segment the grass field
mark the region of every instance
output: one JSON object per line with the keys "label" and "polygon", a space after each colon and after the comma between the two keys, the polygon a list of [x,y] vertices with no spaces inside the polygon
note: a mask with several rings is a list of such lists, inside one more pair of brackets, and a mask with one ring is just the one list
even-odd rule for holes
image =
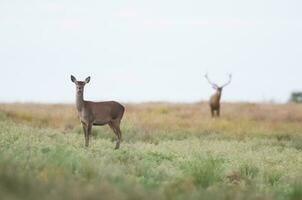
{"label": "grass field", "polygon": [[124,200],[147,199],[187,199],[214,199],[247,200],[251,199],[264,200],[281,199],[302,200],[302,105],[294,104],[275,105],[271,104],[251,104],[245,103],[223,104],[221,119],[211,119],[207,103],[186,104],[144,103],[144,104],[126,104],[126,113],[122,123],[123,141],[119,150],[114,150],[114,135],[108,127],[94,127],[90,148],[84,148],[84,138],[74,105],[10,104],[0,104],[0,199],[105,199]]}

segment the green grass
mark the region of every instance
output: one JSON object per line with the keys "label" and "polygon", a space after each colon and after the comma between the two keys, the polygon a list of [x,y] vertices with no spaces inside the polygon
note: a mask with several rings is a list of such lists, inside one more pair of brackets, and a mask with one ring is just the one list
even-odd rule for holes
{"label": "green grass", "polygon": [[[140,199],[278,199],[288,199],[297,200],[302,198],[301,180],[302,176],[302,151],[293,144],[297,141],[287,137],[254,137],[239,139],[218,135],[200,134],[197,138],[196,134],[174,140],[159,133],[155,134],[157,136],[161,135],[162,139],[156,143],[143,141],[140,137],[131,136],[123,142],[120,150],[114,151],[110,133],[98,129],[99,134],[109,134],[103,138],[99,136],[93,138],[90,148],[84,147],[82,134],[76,131],[69,134],[63,134],[57,129],[41,129],[15,123],[4,119],[0,124],[0,196],[4,199]],[[132,130],[128,127],[127,132]]]}

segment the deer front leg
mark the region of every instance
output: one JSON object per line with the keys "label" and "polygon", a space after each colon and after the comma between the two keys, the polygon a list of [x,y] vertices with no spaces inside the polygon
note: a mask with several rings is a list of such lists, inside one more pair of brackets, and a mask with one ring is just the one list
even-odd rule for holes
{"label": "deer front leg", "polygon": [[89,145],[88,130],[88,126],[84,123],[82,122],[83,129],[84,133],[85,142],[85,146],[88,147]]}
{"label": "deer front leg", "polygon": [[86,134],[87,138],[87,147],[89,144],[89,140],[91,136],[91,134],[92,124],[88,124],[87,129],[87,136]]}
{"label": "deer front leg", "polygon": [[212,118],[216,117],[214,115],[214,110],[215,109],[211,108],[211,114]]}
{"label": "deer front leg", "polygon": [[217,117],[220,117],[220,108],[218,108],[217,111]]}

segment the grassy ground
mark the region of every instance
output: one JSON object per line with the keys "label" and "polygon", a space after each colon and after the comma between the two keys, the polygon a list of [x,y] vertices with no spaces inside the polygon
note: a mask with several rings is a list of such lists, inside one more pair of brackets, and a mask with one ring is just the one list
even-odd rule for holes
{"label": "grassy ground", "polygon": [[93,136],[90,148],[84,148],[84,137],[74,107],[70,105],[8,104],[0,104],[0,198],[5,199],[129,199],[239,199],[287,199],[298,200],[302,199],[302,106],[294,104],[282,105],[254,104],[224,104],[221,119],[211,119],[208,107],[205,103],[187,104],[150,103],[146,104],[126,104],[126,113],[122,127],[124,140],[120,150],[114,151],[114,136],[108,127],[98,127],[93,129]]}

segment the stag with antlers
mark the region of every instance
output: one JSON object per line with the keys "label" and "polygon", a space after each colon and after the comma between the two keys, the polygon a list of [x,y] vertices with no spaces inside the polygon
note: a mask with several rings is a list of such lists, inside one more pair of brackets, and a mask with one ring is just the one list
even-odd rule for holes
{"label": "stag with antlers", "polygon": [[215,117],[215,112],[217,117],[221,116],[220,115],[220,102],[222,91],[224,87],[231,83],[232,77],[231,73],[230,75],[229,73],[229,78],[228,82],[221,86],[220,87],[216,84],[209,80],[208,76],[206,73],[205,77],[207,80],[216,91],[210,98],[209,103],[211,111],[212,118],[213,117]]}

